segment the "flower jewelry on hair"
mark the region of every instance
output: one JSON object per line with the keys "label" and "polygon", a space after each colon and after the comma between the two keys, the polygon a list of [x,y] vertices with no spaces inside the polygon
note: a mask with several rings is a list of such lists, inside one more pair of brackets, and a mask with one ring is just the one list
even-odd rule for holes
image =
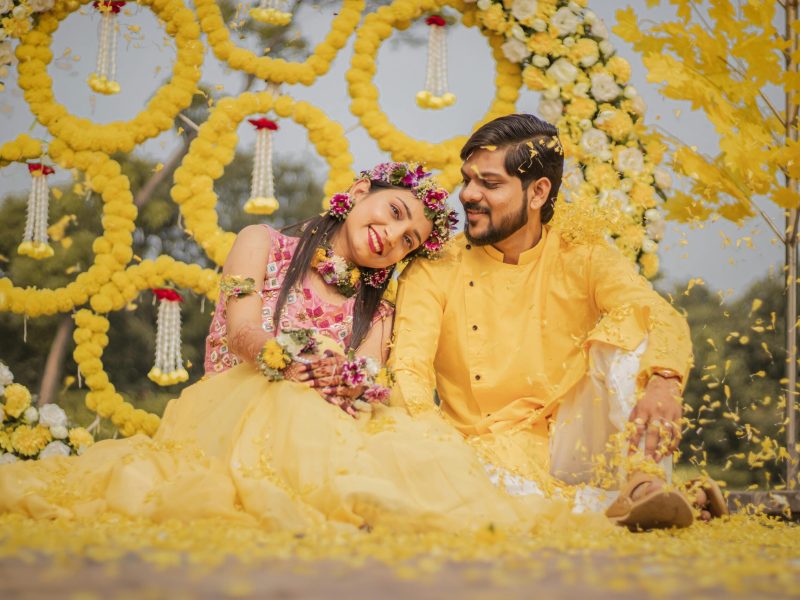
{"label": "flower jewelry on hair", "polygon": [[383,268],[366,270],[362,271],[362,280],[367,285],[374,288],[381,288],[390,277],[394,267],[392,266]]}
{"label": "flower jewelry on hair", "polygon": [[358,290],[360,283],[361,273],[360,269],[342,257],[335,254],[330,246],[326,244],[317,248],[316,252],[311,261],[311,267],[316,269],[327,285],[335,286],[340,294],[346,297],[353,296]]}
{"label": "flower jewelry on hair", "polygon": [[284,370],[293,362],[308,362],[301,356],[317,353],[318,343],[314,336],[314,329],[297,329],[283,331],[275,337],[267,341],[256,356],[256,362],[260,371],[271,381],[279,381],[284,379]]}
{"label": "flower jewelry on hair", "polygon": [[353,200],[349,193],[337,193],[331,198],[329,212],[332,216],[338,220],[343,221],[353,207]]}
{"label": "flower jewelry on hair", "polygon": [[457,213],[447,206],[448,193],[444,188],[440,187],[431,172],[425,170],[420,163],[388,162],[379,164],[371,170],[361,172],[360,177],[376,181],[382,181],[390,185],[408,188],[423,204],[425,215],[433,224],[432,233],[420,248],[420,253],[429,258],[436,258],[450,239],[458,223]]}

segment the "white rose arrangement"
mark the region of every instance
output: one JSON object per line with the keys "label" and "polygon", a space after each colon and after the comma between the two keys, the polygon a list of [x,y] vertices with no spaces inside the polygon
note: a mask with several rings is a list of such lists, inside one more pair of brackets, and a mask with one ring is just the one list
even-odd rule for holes
{"label": "white rose arrangement", "polygon": [[68,456],[72,454],[79,454],[94,443],[94,438],[88,430],[81,427],[72,427],[65,412],[60,406],[51,403],[38,408],[32,402],[33,398],[27,388],[13,381],[13,374],[7,366],[0,360],[0,403],[0,464],[6,464],[20,460],[43,459],[53,456]]}

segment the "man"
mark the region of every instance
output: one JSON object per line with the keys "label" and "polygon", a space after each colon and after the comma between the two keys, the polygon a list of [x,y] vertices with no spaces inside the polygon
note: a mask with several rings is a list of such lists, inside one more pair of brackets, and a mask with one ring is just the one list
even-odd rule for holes
{"label": "man", "polygon": [[[459,198],[466,214],[465,230],[440,261],[415,261],[400,278],[391,363],[397,383],[392,402],[404,405],[414,414],[437,409],[477,448],[494,477],[520,492],[594,480],[592,465],[603,459],[609,465],[607,441],[629,421],[632,448],[643,442],[646,456],[671,466],[671,455],[680,441],[681,393],[691,362],[691,346],[687,322],[636,272],[635,266],[606,244],[572,243],[547,223],[552,219],[562,175],[563,155],[556,128],[531,115],[513,114],[485,124],[472,135],[461,151],[463,184]],[[691,508],[681,494],[666,489],[664,474],[641,466],[631,469],[617,501],[606,511],[610,518],[632,527],[685,526],[692,522]],[[434,388],[441,402],[434,403]]]}

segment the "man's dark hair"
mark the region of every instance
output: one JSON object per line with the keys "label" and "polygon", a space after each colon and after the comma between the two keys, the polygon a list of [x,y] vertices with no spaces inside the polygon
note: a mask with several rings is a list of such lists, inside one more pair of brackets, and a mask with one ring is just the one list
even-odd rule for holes
{"label": "man's dark hair", "polygon": [[523,191],[532,181],[545,176],[551,183],[550,195],[541,209],[541,221],[546,224],[553,218],[555,204],[563,175],[563,149],[558,138],[558,130],[552,125],[530,114],[512,114],[495,119],[485,124],[475,131],[463,147],[460,154],[462,161],[467,159],[472,153],[484,147],[508,148],[505,158],[505,169],[508,174],[519,178]]}

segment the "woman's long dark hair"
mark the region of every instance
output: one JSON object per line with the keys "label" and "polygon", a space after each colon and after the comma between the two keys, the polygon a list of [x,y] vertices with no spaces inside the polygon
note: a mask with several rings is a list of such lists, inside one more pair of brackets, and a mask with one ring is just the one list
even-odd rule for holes
{"label": "woman's long dark hair", "polygon": [[[288,235],[300,238],[291,260],[278,297],[273,322],[275,331],[280,331],[280,317],[288,296],[293,287],[303,281],[304,276],[310,265],[318,247],[331,242],[343,223],[328,213],[325,213],[302,222],[282,228],[282,232]],[[391,279],[391,273],[382,286],[374,287],[361,283],[355,297],[353,312],[353,324],[348,349],[357,349],[367,334],[384,292]],[[371,192],[380,189],[408,189],[373,180],[370,188]],[[367,269],[359,267],[362,272]]]}

